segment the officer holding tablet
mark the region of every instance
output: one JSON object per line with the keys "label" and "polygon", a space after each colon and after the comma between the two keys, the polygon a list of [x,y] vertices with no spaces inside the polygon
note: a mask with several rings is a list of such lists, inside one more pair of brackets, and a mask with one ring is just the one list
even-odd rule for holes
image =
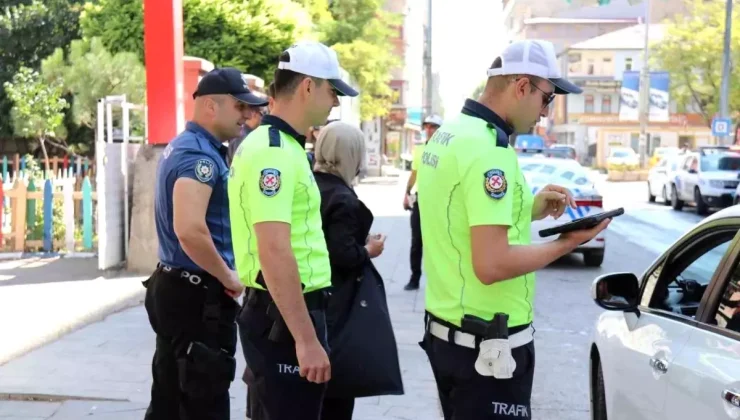
{"label": "officer holding tablet", "polygon": [[509,136],[516,132],[527,133],[547,111],[556,94],[580,93],[581,89],[561,77],[553,45],[547,41],[525,40],[511,43],[489,69],[485,90],[478,100],[467,100],[459,116],[443,124],[425,147],[418,173],[418,202],[425,211],[421,224],[425,250],[424,268],[428,283],[426,291],[426,330],[421,344],[427,353],[434,373],[445,419],[498,419],[531,418],[530,403],[535,360],[532,323],[536,271],[567,254],[605,229],[611,219],[605,219],[594,227],[567,232],[552,242],[530,246],[531,221],[549,216],[560,218],[567,206],[576,207],[569,190],[550,184],[533,197],[520,168],[515,150],[509,145]]}

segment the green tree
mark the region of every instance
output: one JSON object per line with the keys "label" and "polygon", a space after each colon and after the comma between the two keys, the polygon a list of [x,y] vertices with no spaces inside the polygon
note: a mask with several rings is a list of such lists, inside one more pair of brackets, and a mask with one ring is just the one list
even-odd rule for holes
{"label": "green tree", "polygon": [[45,142],[51,138],[56,138],[63,126],[64,112],[69,105],[62,97],[62,86],[58,83],[48,83],[42,80],[38,72],[26,67],[21,67],[18,73],[14,75],[11,82],[5,82],[4,87],[9,97],[13,102],[11,117],[15,133],[20,136],[39,139],[45,161],[47,171],[48,169],[48,157]]}
{"label": "green tree", "polygon": [[57,48],[67,46],[72,40],[80,37],[79,18],[82,0],[0,0],[0,137],[13,135],[13,127],[9,116],[12,104],[2,87],[5,82],[10,81],[22,66],[38,70],[41,61]]}
{"label": "green tree", "polygon": [[361,119],[366,120],[386,115],[396,97],[389,85],[392,70],[402,62],[394,53],[392,38],[400,33],[401,15],[382,11],[383,0],[333,0],[328,7],[329,15],[320,12],[321,8],[326,6],[327,0],[304,0],[304,3],[314,18],[320,18],[316,28],[321,41],[336,50],[341,64],[358,84],[361,94],[360,109]]}
{"label": "green tree", "polygon": [[[695,0],[691,2],[691,11],[686,16],[680,15],[667,25],[664,38],[658,43],[651,46],[651,68],[668,71],[671,75],[670,88],[671,99],[676,102],[680,110],[690,110],[692,106],[697,106],[707,125],[711,124],[712,119],[718,110],[721,84],[724,24],[725,20],[725,2],[706,2]],[[731,111],[740,109],[740,89],[736,88],[740,82],[740,67],[733,66],[730,81],[729,103]],[[733,48],[731,54],[731,62],[740,62],[740,50]],[[740,41],[740,32],[732,31],[732,45],[738,45]],[[740,25],[737,8],[732,18],[734,28]]]}
{"label": "green tree", "polygon": [[[288,0],[183,0],[183,26],[185,54],[200,57],[210,61],[219,67],[230,66],[258,76],[270,81],[280,53],[289,47],[295,40],[311,33],[311,18],[308,12],[301,4]],[[144,62],[143,25],[143,4],[141,0],[101,0],[86,4],[81,20],[82,31],[85,37],[100,37],[106,49],[114,54],[121,52],[133,52]]]}
{"label": "green tree", "polygon": [[62,49],[58,49],[50,56],[42,62],[42,74],[45,81],[62,85],[65,93],[70,93],[74,96],[73,111],[75,123],[91,127],[95,125],[98,100],[108,95],[125,95],[130,103],[143,103],[145,99],[145,69],[134,53],[121,52],[114,55],[105,49],[99,38],[72,41],[67,59],[65,59]]}

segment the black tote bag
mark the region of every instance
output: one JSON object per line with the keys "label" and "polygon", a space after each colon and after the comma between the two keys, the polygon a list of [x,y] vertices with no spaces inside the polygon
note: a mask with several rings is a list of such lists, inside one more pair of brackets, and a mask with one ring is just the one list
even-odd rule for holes
{"label": "black tote bag", "polygon": [[395,336],[390,319],[383,280],[372,263],[368,262],[353,288],[354,293],[351,306],[344,320],[329,340],[332,376],[327,391],[327,396],[338,398],[349,398],[385,395],[403,395],[404,391]]}

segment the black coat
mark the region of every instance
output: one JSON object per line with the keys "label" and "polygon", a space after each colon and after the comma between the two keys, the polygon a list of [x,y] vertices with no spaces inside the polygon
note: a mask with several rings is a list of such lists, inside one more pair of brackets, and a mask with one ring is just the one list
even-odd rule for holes
{"label": "black coat", "polygon": [[355,192],[339,177],[331,174],[315,172],[315,177],[321,196],[321,212],[323,228],[328,250],[332,272],[332,285],[337,288],[350,280],[355,281],[362,273],[363,267],[370,259],[365,246],[374,218],[371,212],[357,196]]}

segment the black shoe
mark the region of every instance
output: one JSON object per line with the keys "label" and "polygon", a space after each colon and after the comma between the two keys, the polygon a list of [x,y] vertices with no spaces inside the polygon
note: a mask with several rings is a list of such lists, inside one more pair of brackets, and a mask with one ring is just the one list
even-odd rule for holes
{"label": "black shoe", "polygon": [[417,282],[410,281],[409,283],[404,286],[404,290],[408,291],[412,290],[416,290],[419,289],[419,283]]}

